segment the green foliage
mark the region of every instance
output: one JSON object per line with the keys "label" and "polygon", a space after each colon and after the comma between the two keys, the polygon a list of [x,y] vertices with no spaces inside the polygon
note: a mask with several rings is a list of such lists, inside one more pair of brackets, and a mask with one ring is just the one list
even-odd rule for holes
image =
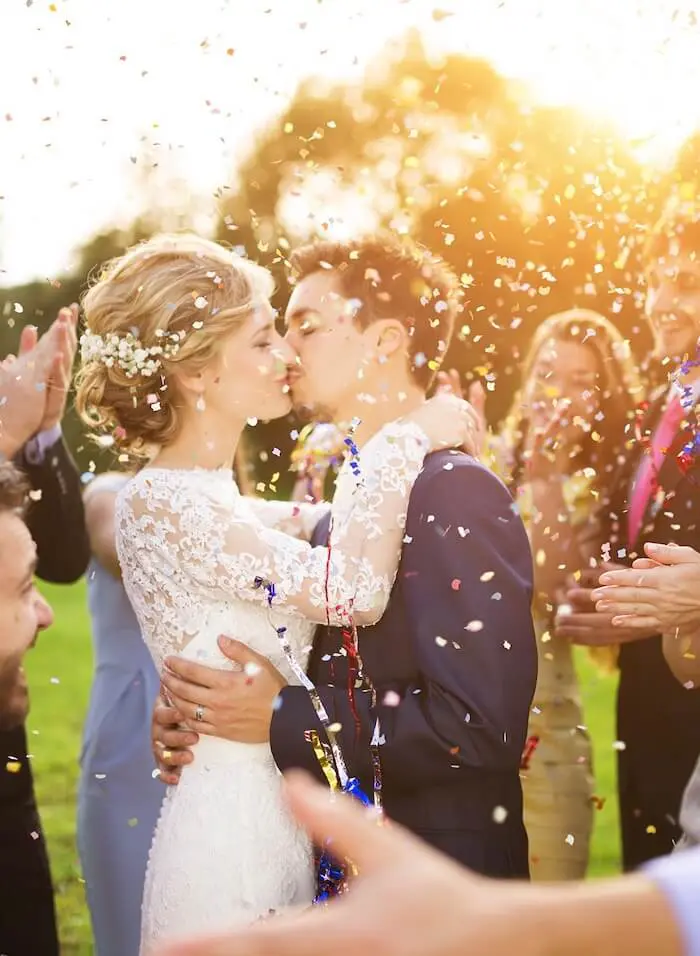
{"label": "green foliage", "polygon": [[[597,310],[616,321],[641,359],[650,343],[640,314],[640,237],[656,216],[671,179],[645,170],[610,127],[568,108],[547,108],[532,102],[526,91],[502,79],[487,62],[456,55],[429,60],[418,35],[411,32],[392,58],[385,53],[360,83],[332,84],[312,78],[301,84],[283,115],[260,134],[240,168],[236,184],[223,201],[219,235],[238,242],[282,276],[290,245],[310,236],[326,234],[332,228],[333,198],[344,190],[375,211],[379,226],[405,229],[447,260],[462,277],[466,295],[464,322],[447,360],[465,374],[489,376],[489,418],[501,419],[518,384],[520,360],[535,327],[545,316],[577,305]],[[289,215],[289,201],[299,197],[305,219]]]}

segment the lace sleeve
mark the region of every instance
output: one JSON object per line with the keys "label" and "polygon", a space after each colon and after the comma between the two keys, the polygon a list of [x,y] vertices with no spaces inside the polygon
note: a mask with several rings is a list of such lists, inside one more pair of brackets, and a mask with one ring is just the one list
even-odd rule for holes
{"label": "lace sleeve", "polygon": [[330,504],[326,502],[317,503],[271,500],[250,496],[246,496],[244,500],[256,518],[265,526],[302,540],[309,541],[317,524],[330,508]]}
{"label": "lace sleeve", "polygon": [[202,473],[144,470],[121,497],[118,512],[119,555],[126,579],[129,565],[137,564],[134,576],[143,579],[143,563],[157,566],[170,591],[179,587],[239,598],[264,605],[268,599],[264,589],[254,585],[257,578],[274,583],[276,591],[275,607],[314,622],[340,625],[352,619],[359,626],[376,623],[384,613],[397,570],[409,496],[430,445],[424,433],[415,424],[392,424],[373,438],[371,473],[363,474],[348,509],[340,520],[334,521],[329,547],[316,547],[264,526],[248,510],[214,498],[201,486]]}

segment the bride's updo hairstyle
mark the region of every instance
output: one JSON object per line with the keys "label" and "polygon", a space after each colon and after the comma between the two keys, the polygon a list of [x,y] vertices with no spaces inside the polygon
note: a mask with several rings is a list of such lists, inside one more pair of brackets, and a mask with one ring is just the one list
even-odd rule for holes
{"label": "bride's updo hairstyle", "polygon": [[235,330],[257,305],[271,297],[274,282],[268,271],[214,242],[189,234],[160,235],[134,247],[105,265],[81,301],[86,325],[81,340],[81,366],[77,379],[76,408],[87,425],[111,433],[115,444],[128,454],[143,458],[173,441],[179,432],[183,399],[174,371],[195,376],[215,358],[224,337]]}

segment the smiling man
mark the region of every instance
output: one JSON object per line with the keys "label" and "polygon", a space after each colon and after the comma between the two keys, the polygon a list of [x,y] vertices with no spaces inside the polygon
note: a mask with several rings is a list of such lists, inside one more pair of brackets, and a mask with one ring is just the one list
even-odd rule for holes
{"label": "smiling man", "polygon": [[36,589],[34,578],[37,561],[36,547],[24,521],[24,504],[28,488],[21,473],[10,463],[0,464],[0,729],[9,729],[23,723],[29,709],[29,696],[22,664],[24,655],[34,644],[40,630],[47,628],[52,622],[52,611]]}
{"label": "smiling man", "polygon": [[[700,330],[700,208],[693,199],[671,205],[652,233],[645,252],[647,288],[646,313],[654,338],[656,356],[663,361],[672,381],[650,397],[649,406],[633,435],[630,453],[609,506],[611,524],[610,541],[613,560],[624,563],[643,554],[646,542],[698,547],[700,543],[700,471],[697,460],[678,458],[697,432],[700,391],[700,366],[689,363],[685,375],[678,374],[685,360],[696,360]],[[700,751],[700,692],[685,689],[676,681],[663,655],[661,636],[655,628],[639,629],[625,627],[624,619],[613,621],[614,610],[599,604],[596,613],[591,590],[580,589],[568,595],[577,611],[558,618],[557,633],[585,645],[621,643],[617,722],[620,803],[624,868],[629,870],[654,857],[670,852],[680,836],[678,822],[681,798]]]}

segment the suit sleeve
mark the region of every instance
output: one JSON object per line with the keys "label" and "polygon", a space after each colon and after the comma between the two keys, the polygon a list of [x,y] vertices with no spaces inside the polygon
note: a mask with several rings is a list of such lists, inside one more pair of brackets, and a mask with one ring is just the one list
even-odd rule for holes
{"label": "suit sleeve", "polygon": [[[379,688],[378,710],[385,740],[381,753],[385,781],[402,788],[453,780],[462,767],[511,772],[519,767],[536,676],[536,646],[530,610],[532,595],[532,566],[527,536],[507,489],[489,471],[471,462],[450,471],[439,469],[419,483],[411,500],[400,574],[410,650],[418,677],[413,684]],[[273,721],[272,745],[284,768],[302,766],[319,776],[311,749],[304,741],[303,728],[316,727],[313,710],[303,688],[289,687],[282,694],[282,704]],[[362,731],[357,744],[352,709],[346,688],[319,687],[320,694],[333,719],[343,726],[343,747],[356,774],[367,784],[371,779],[369,744],[373,723],[367,694],[355,694],[355,709],[362,719]]]}
{"label": "suit sleeve", "polygon": [[27,518],[28,527],[37,545],[38,559],[37,576],[46,582],[64,584],[73,583],[85,573],[90,559],[90,549],[84,513],[81,482],[77,467],[62,438],[47,450],[40,464],[31,464],[22,456],[20,465],[28,476],[34,493]]}

